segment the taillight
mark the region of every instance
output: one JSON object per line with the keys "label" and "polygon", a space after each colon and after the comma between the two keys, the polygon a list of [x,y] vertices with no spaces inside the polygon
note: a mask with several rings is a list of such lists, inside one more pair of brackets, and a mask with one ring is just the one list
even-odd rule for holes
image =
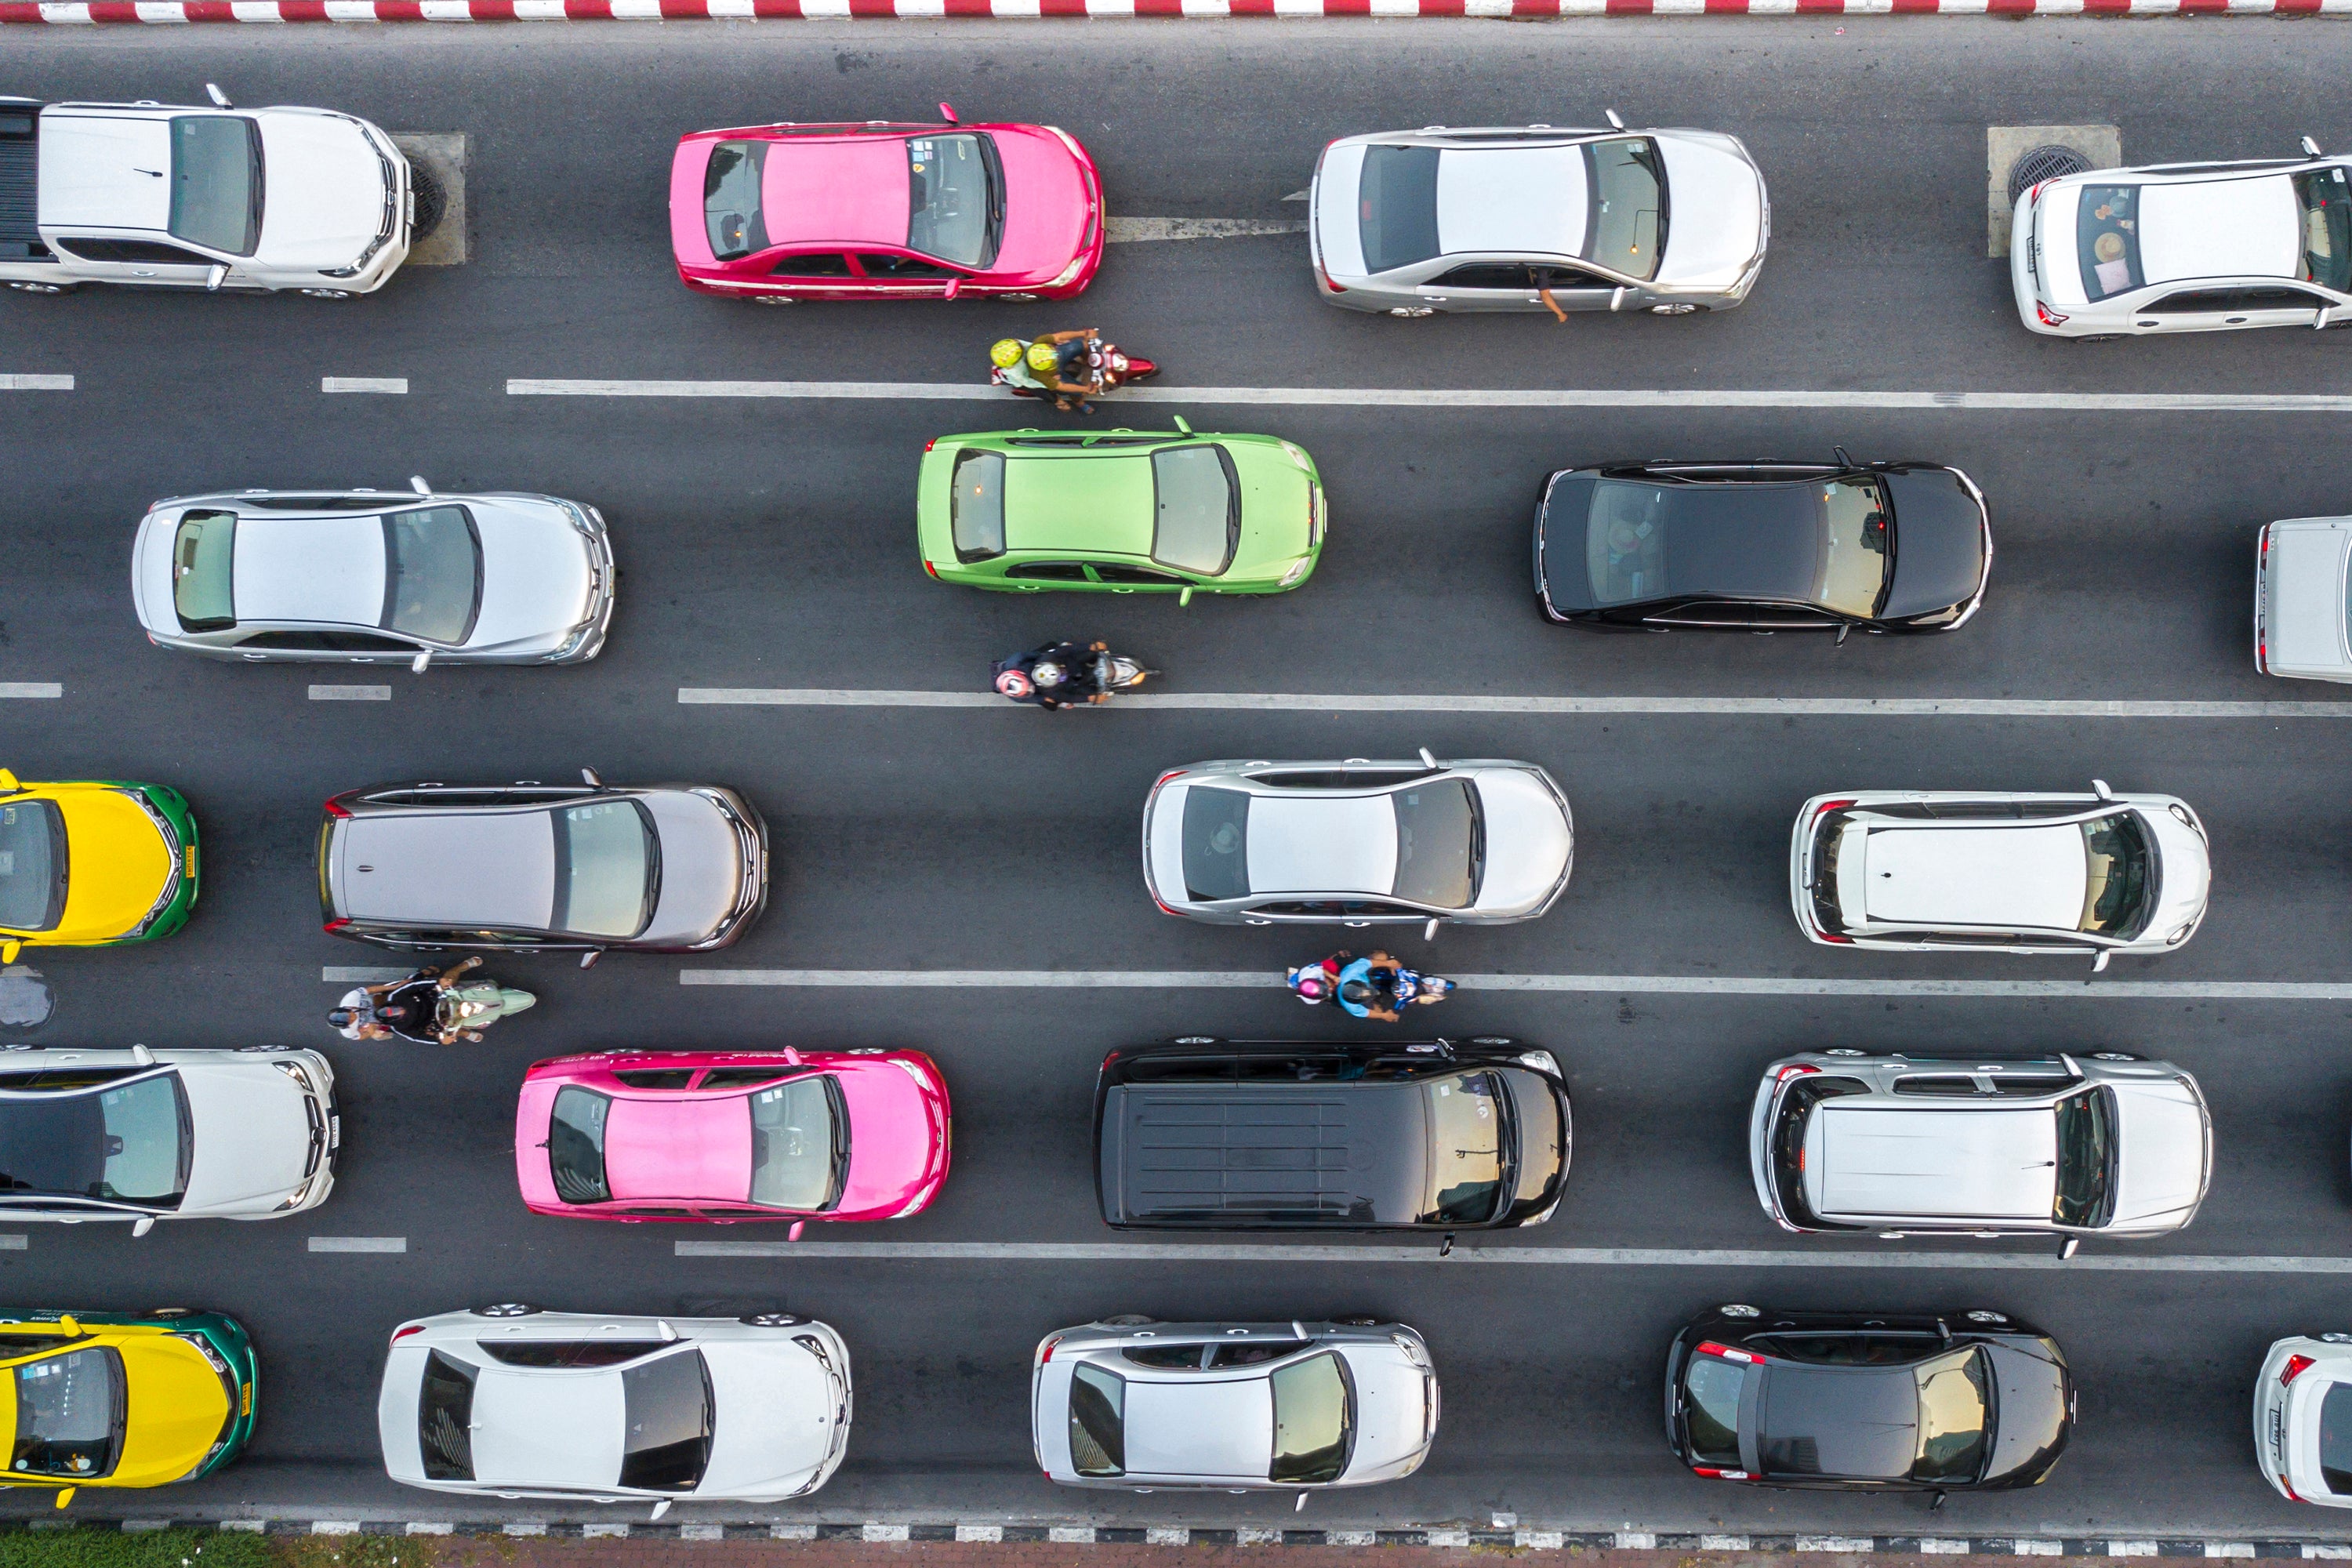
{"label": "taillight", "polygon": [[1172,916],[1179,915],[1178,911],[1161,900],[1160,900],[1155,893],[1152,897],[1154,902],[1162,912]]}
{"label": "taillight", "polygon": [[337,799],[329,799],[324,804],[324,809],[330,816],[340,819],[351,819],[352,815],[348,809],[341,805]]}
{"label": "taillight", "polygon": [[2278,1479],[2281,1489],[2289,1500],[2299,1502],[2304,1501],[2294,1490],[2287,1476],[2282,1472]]}
{"label": "taillight", "polygon": [[1696,1354],[1711,1355],[1724,1359],[1745,1363],[1753,1362],[1757,1359],[1752,1353],[1713,1342],[1705,1342],[1697,1345]]}
{"label": "taillight", "polygon": [[2035,307],[2038,317],[2043,324],[2053,326],[2063,324],[2069,318],[2065,315],[2053,312],[2037,300]]}
{"label": "taillight", "polygon": [[1748,1474],[1742,1470],[1706,1467],[1692,1467],[1693,1474],[1705,1478],[1740,1481],[1749,1479]]}
{"label": "taillight", "polygon": [[412,1324],[397,1329],[392,1337],[392,1342],[395,1344],[404,1338],[422,1332],[422,1324]]}
{"label": "taillight", "polygon": [[2289,1384],[2301,1373],[2315,1363],[2313,1358],[2299,1354],[2290,1356],[2283,1367],[2279,1380],[2283,1386]]}
{"label": "taillight", "polygon": [[1041,1347],[1038,1364],[1042,1365],[1051,1361],[1055,1350],[1058,1343],[1059,1335],[1046,1339]]}
{"label": "taillight", "polygon": [[323,931],[329,933],[336,932],[349,926],[352,922],[348,917],[340,917],[324,922]]}
{"label": "taillight", "polygon": [[935,448],[937,437],[927,441],[924,450],[927,455]]}
{"label": "taillight", "polygon": [[927,558],[923,563],[924,568],[928,574],[934,579],[938,579],[938,574],[935,564]]}
{"label": "taillight", "polygon": [[1832,812],[1853,806],[1856,802],[1853,799],[1834,799],[1824,802],[1816,809],[1815,816],[1816,819]]}
{"label": "taillight", "polygon": [[1776,1081],[1784,1083],[1797,1078],[1819,1073],[1822,1069],[1814,1066],[1804,1064],[1790,1064],[1776,1069],[1774,1074]]}
{"label": "taillight", "polygon": [[1834,944],[1852,944],[1853,939],[1849,936],[1825,931],[1820,933],[1822,941]]}
{"label": "taillight", "polygon": [[1156,791],[1171,779],[1177,777],[1185,770],[1178,769],[1165,772],[1155,780],[1152,789]]}
{"label": "taillight", "polygon": [[2038,205],[2042,194],[2053,181],[2043,180],[2033,184],[2027,194],[2028,205]]}

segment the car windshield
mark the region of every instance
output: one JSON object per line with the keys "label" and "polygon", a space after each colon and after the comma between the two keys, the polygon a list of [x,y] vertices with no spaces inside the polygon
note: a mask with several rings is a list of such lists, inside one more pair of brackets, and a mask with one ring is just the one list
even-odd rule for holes
{"label": "car windshield", "polygon": [[232,568],[236,527],[235,514],[217,510],[193,510],[184,514],[176,529],[172,552],[174,610],[184,630],[194,632],[224,629],[235,624]]}
{"label": "car windshield", "polygon": [[1493,1218],[1503,1195],[1507,1165],[1504,1109],[1494,1076],[1479,1072],[1452,1074],[1421,1085],[1429,1140],[1428,1173],[1418,1220],[1422,1224],[1477,1224]]}
{"label": "car windshield", "polygon": [[175,1207],[184,1194],[192,1160],[191,1118],[176,1072],[163,1072],[115,1087],[17,1096],[0,1102],[0,1191],[80,1197],[162,1208]]}
{"label": "car windshield", "polygon": [[2319,1427],[2319,1459],[2322,1478],[2331,1495],[2352,1496],[2352,1384],[2338,1383],[2330,1386],[2322,1402]]}
{"label": "car windshield", "polygon": [[951,541],[959,561],[968,563],[1003,554],[1005,550],[1003,495],[1005,459],[1001,453],[968,450],[959,453],[951,481],[950,497]]}
{"label": "car windshield", "polygon": [[1118,1476],[1124,1473],[1123,1379],[1104,1369],[1082,1363],[1075,1368],[1069,1410],[1069,1441],[1074,1470],[1081,1476]]}
{"label": "car windshield", "polygon": [[2347,170],[2341,165],[2296,176],[2294,185],[2303,221],[2303,279],[2339,292],[2352,291],[2352,183],[2348,183]]}
{"label": "car windshield", "polygon": [[704,195],[707,237],[715,259],[733,260],[769,247],[761,204],[766,142],[740,141],[717,142],[706,169]]}
{"label": "car windshield", "polygon": [[470,633],[478,610],[481,588],[481,550],[472,520],[463,506],[435,506],[391,514],[383,520],[386,561],[386,587],[381,625],[385,628],[443,645],[462,644]]}
{"label": "car windshield", "polygon": [[1636,279],[1649,279],[1655,274],[1664,238],[1665,185],[1663,167],[1655,145],[1645,138],[1630,138],[1587,144],[1585,151],[1591,187],[1588,258]]}
{"label": "car windshield", "polygon": [[1692,1355],[1684,1373],[1683,1413],[1690,1461],[1731,1468],[1741,1464],[1738,1421],[1747,1367],[1710,1355]]}
{"label": "car windshield", "polygon": [[826,1210],[837,1203],[848,1164],[849,1128],[836,1097],[832,1075],[811,1075],[758,1090],[750,1096],[753,1166],[749,1200],[755,1204],[804,1212]]}
{"label": "car windshield", "polygon": [[2054,1109],[2058,1163],[2053,1219],[2060,1225],[2095,1228],[2108,1224],[2113,1215],[2115,1177],[2118,1157],[2112,1090],[2093,1089],[2060,1100]]}
{"label": "car windshield", "polygon": [[2146,281],[2142,268],[2137,185],[2093,184],[2081,187],[2076,226],[2079,272],[2086,299],[2094,302],[2142,287]]}
{"label": "car windshield", "polygon": [[910,199],[908,248],[958,265],[980,268],[992,262],[1002,227],[1003,199],[993,166],[993,147],[980,133],[963,132],[910,138],[907,142]]}
{"label": "car windshield", "polygon": [[1399,837],[1394,897],[1446,909],[1465,908],[1474,899],[1483,846],[1478,807],[1468,781],[1447,779],[1391,793]]}
{"label": "car windshield", "polygon": [[1811,595],[1812,601],[1849,616],[1866,617],[1875,615],[1884,599],[1892,574],[1892,528],[1877,480],[1846,477],[1813,487],[1822,517],[1821,563]]}
{"label": "car windshield", "polygon": [[1525,1068],[1507,1068],[1500,1075],[1509,1093],[1517,1143],[1516,1175],[1512,1198],[1515,1203],[1532,1203],[1541,1198],[1563,1173],[1569,1153],[1568,1131],[1557,1100],[1547,1079]]}
{"label": "car windshield", "polygon": [[1982,1469],[1991,1420],[1991,1390],[1982,1350],[1971,1347],[1927,1361],[1915,1369],[1919,1400],[1916,1447],[1909,1478],[1925,1482],[1974,1480]]}
{"label": "car windshield", "polygon": [[1281,1367],[1271,1374],[1274,1422],[1274,1443],[1269,1479],[1278,1483],[1310,1484],[1335,1482],[1346,1468],[1352,1424],[1350,1391],[1339,1356],[1328,1352]]}
{"label": "car windshield", "polygon": [[263,206],[263,158],[261,139],[254,121],[240,116],[184,116],[170,121],[171,181],[168,228],[173,236],[208,248],[239,256],[252,256],[259,236]]}
{"label": "car windshield", "polygon": [[612,1199],[604,1163],[604,1131],[611,1101],[606,1095],[575,1086],[566,1086],[558,1091],[551,1109],[548,1149],[551,1180],[562,1201],[573,1204],[606,1202]]}
{"label": "car windshield", "polygon": [[1182,848],[1186,893],[1192,901],[1209,901],[1245,897],[1250,891],[1247,872],[1246,838],[1251,795],[1239,791],[1196,785],[1187,790],[1183,804]]}
{"label": "car windshield", "polygon": [[621,1373],[625,1399],[625,1441],[619,1484],[631,1489],[678,1492],[691,1491],[699,1482],[709,1459],[714,1425],[714,1402],[710,1379],[702,1353],[689,1350],[629,1367]]}
{"label": "car windshield", "polygon": [[471,1408],[478,1370],[436,1350],[429,1353],[420,1387],[418,1426],[424,1476],[432,1480],[473,1480],[474,1464],[471,1449]]}
{"label": "car windshield", "polygon": [[2087,868],[2087,883],[2080,929],[2085,932],[2128,939],[2146,926],[2149,913],[2150,851],[2144,827],[2131,812],[2116,812],[2082,824]]}
{"label": "car windshield", "polygon": [[26,800],[0,805],[0,928],[26,932],[52,930],[61,919],[68,892],[68,841],[62,814],[53,802]]}
{"label": "car windshield", "polygon": [[1436,191],[1440,155],[1437,148],[1372,145],[1366,150],[1359,188],[1360,240],[1368,274],[1376,274],[1430,259],[1440,254]]}
{"label": "car windshield", "polygon": [[1813,603],[1855,617],[1874,615],[1891,575],[1891,531],[1884,499],[1875,479],[1851,476],[1807,483],[1670,485],[1606,479],[1593,485],[1586,520],[1586,563],[1590,591],[1597,606],[1633,604],[1686,594]]}
{"label": "car windshield", "polygon": [[1160,449],[1152,454],[1156,510],[1152,557],[1160,563],[1203,575],[1215,575],[1225,571],[1238,536],[1240,511],[1228,457],[1215,443],[1204,443]]}
{"label": "car windshield", "polygon": [[556,879],[553,926],[559,931],[593,936],[630,939],[643,931],[650,919],[658,891],[659,861],[657,841],[641,805],[629,799],[600,799],[554,810]]}
{"label": "car windshield", "polygon": [[113,1472],[122,1446],[126,1408],[124,1368],[118,1352],[107,1347],[88,1347],[34,1362],[16,1368],[16,1426],[11,1468],[16,1472],[81,1479],[102,1478]]}

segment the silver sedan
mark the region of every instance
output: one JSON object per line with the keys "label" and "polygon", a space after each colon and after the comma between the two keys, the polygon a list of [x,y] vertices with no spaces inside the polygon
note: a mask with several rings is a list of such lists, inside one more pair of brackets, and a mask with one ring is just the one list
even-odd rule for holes
{"label": "silver sedan", "polygon": [[438,494],[419,478],[407,491],[286,492],[259,489],[180,498],[156,503],[139,525],[133,549],[132,586],[136,612],[152,643],[220,659],[394,663],[572,664],[593,658],[604,645],[614,607],[614,565],[605,521],[595,508],[548,496],[513,493]]}
{"label": "silver sedan", "polygon": [[1146,800],[1142,852],[1148,889],[1163,910],[1217,924],[1336,923],[1352,926],[1408,922],[1494,924],[1533,919],[1546,912],[1567,885],[1572,863],[1572,819],[1566,798],[1543,768],[1504,759],[1439,763],[1424,749],[1418,761],[1217,761],[1163,773]]}
{"label": "silver sedan", "polygon": [[1731,309],[1745,300],[1760,270],[1769,235],[1769,206],[1761,173],[1738,137],[1689,129],[1626,130],[1612,112],[1612,128],[1425,128],[1343,138],[1328,144],[1318,163],[1310,193],[1309,242],[1318,289],[1329,302],[1346,309],[1417,318],[1442,311],[1643,310],[1668,315]]}

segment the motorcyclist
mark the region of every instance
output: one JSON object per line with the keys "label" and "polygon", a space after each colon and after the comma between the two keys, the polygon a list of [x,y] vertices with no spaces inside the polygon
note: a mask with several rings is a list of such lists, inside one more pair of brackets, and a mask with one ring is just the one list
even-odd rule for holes
{"label": "motorcyclist", "polygon": [[1109,699],[1102,679],[1101,657],[1108,654],[1108,644],[1098,641],[1087,646],[1062,640],[996,661],[993,669],[995,689],[1013,701],[1039,706],[1053,710],[1083,703],[1101,704]]}
{"label": "motorcyclist", "polygon": [[1087,343],[1097,336],[1097,329],[1076,329],[1045,335],[1030,342],[1009,338],[998,341],[991,350],[993,380],[1019,395],[1049,399],[1063,412],[1092,413],[1091,405],[1087,400],[1099,388],[1087,365]]}
{"label": "motorcyclist", "polygon": [[486,980],[466,982],[464,977],[484,962],[478,954],[445,970],[427,967],[402,980],[362,987],[347,994],[327,1021],[350,1039],[400,1039],[420,1044],[480,1042],[482,1027],[535,1005],[535,995]]}

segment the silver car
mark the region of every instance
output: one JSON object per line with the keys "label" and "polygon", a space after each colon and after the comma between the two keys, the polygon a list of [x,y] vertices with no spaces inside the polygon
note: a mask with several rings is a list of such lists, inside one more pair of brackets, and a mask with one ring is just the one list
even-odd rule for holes
{"label": "silver car", "polygon": [[1338,923],[1352,926],[1403,922],[1496,924],[1542,915],[1564,890],[1572,865],[1572,821],[1566,799],[1543,768],[1496,759],[1439,763],[1424,749],[1418,761],[1221,761],[1198,763],[1162,773],[1148,797],[1142,820],[1146,888],[1163,910],[1216,924]]}
{"label": "silver car", "polygon": [[2011,267],[2013,298],[2022,323],[2032,332],[2085,341],[2278,326],[2322,327],[2352,323],[2352,157],[2326,157],[2305,137],[2303,158],[2191,163],[2092,171],[2042,182],[2022,192],[2014,207]]}
{"label": "silver car", "polygon": [[2070,1257],[2083,1237],[2148,1237],[2177,1231],[2190,1223],[2210,1184],[2213,1159],[2210,1116],[2194,1079],[2171,1064],[2106,1052],[2023,1060],[1927,1059],[1832,1050],[1786,1058],[1767,1068],[1754,1098],[1749,1130],[1751,1174],[1759,1204],[1784,1230],[1807,1233],[1875,1231],[1882,1240],[1917,1235],[2049,1235],[2063,1238],[2061,1255]]}
{"label": "silver car", "polygon": [[1373,1484],[1410,1477],[1426,1458],[1440,1417],[1439,1390],[1426,1345],[1412,1328],[1360,1317],[1320,1322],[1162,1324],[1139,1316],[1120,1316],[1050,1334],[1038,1346],[1033,1370],[1033,1446],[1039,1468],[1057,1484],[1101,1489],[1264,1490],[1308,1490]]}
{"label": "silver car", "polygon": [[420,478],[409,492],[247,490],[159,501],[141,521],[133,546],[132,589],[137,615],[152,643],[222,659],[396,663],[574,664],[593,658],[603,647],[614,608],[614,566],[605,522],[595,508],[552,497],[515,493],[437,494]]}
{"label": "silver car", "polygon": [[2177,949],[2196,931],[2208,909],[2211,868],[2206,830],[2193,811],[2176,796],[2116,793],[2095,779],[2092,794],[1858,791],[1814,796],[1799,812],[1791,842],[1790,892],[1796,921],[1812,942],[1895,952],[1965,951],[2093,956],[2095,972],[2116,953],[2146,955]]}
{"label": "silver car", "polygon": [[2272,1344],[2255,1381],[2252,1406],[2256,1461],[2273,1488],[2289,1500],[2335,1508],[2352,1508],[2352,1333],[2332,1331],[2315,1335],[2285,1337]]}
{"label": "silver car", "polygon": [[1310,190],[1309,245],[1318,289],[1341,308],[1413,318],[1445,311],[1643,310],[1668,315],[1731,309],[1746,300],[1760,270],[1769,235],[1769,206],[1760,172],[1738,137],[1688,128],[1628,131],[1612,111],[1612,128],[1425,128],[1347,137],[1329,143],[1318,161]]}
{"label": "silver car", "polygon": [[2352,587],[2347,587],[2347,567],[2352,567],[2352,516],[2289,519],[2266,525],[2258,544],[2254,622],[2254,658],[2258,671],[2278,676],[2352,683]]}

